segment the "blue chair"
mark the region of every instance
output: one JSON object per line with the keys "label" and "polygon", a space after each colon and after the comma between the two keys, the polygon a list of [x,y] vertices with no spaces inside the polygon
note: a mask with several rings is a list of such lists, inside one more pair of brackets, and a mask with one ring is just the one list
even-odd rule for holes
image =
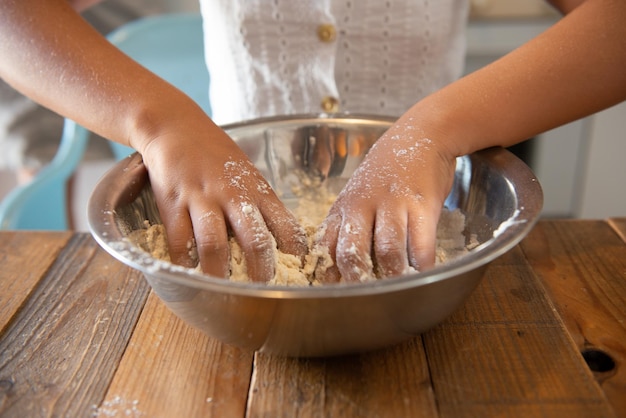
{"label": "blue chair", "polygon": [[[202,23],[200,14],[166,14],[139,19],[124,25],[108,35],[108,40],[141,64],[180,89],[194,99],[210,116],[211,110],[208,95],[209,78],[204,59]],[[0,229],[9,230],[21,229],[26,230],[65,230],[69,228],[68,193],[68,181],[82,160],[89,138],[89,131],[71,120],[66,119],[59,148],[51,163],[42,169],[30,183],[14,188],[0,203]],[[122,159],[134,150],[130,148],[111,142],[112,151],[116,159]]]}

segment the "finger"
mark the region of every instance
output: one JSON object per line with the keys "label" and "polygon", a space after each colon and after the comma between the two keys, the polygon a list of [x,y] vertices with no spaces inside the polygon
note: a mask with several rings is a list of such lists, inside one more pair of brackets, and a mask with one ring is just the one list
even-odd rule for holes
{"label": "finger", "polygon": [[341,276],[334,257],[336,253],[337,242],[339,229],[341,225],[341,217],[336,214],[330,214],[322,223],[316,235],[315,241],[313,245],[312,254],[318,257],[315,263],[314,279],[322,283],[336,283],[340,281]]}
{"label": "finger", "polygon": [[423,271],[433,267],[435,262],[436,234],[441,207],[433,205],[427,206],[421,205],[408,213],[408,246],[409,264],[418,271]]}
{"label": "finger", "polygon": [[400,275],[406,272],[409,266],[408,262],[407,243],[407,218],[406,213],[402,214],[397,211],[391,211],[386,209],[382,209],[377,212],[376,216],[374,238],[374,255],[377,275],[382,278],[390,277]]}
{"label": "finger", "polygon": [[189,215],[185,210],[167,212],[163,218],[163,222],[166,232],[168,245],[171,261],[175,264],[190,268],[196,267],[197,262],[192,255],[192,251],[195,246],[192,225]]}
{"label": "finger", "polygon": [[276,197],[275,200],[267,200],[263,208],[263,217],[268,228],[276,240],[277,246],[282,252],[303,258],[308,253],[308,244],[306,234],[304,228],[300,225],[295,217]]}
{"label": "finger", "polygon": [[229,277],[229,256],[228,235],[225,220],[221,210],[214,210],[208,209],[198,216],[192,215],[194,232],[198,255],[201,267],[203,272],[216,277],[225,278]]}
{"label": "finger", "polygon": [[258,208],[251,203],[242,201],[239,206],[229,208],[228,213],[229,220],[233,233],[243,252],[247,267],[247,272],[250,279],[257,282],[267,282],[273,278],[275,269],[275,253],[276,243],[274,238],[271,234]]}
{"label": "finger", "polygon": [[120,191],[118,205],[124,205],[132,203],[136,197],[144,188],[149,181],[148,172],[141,155],[136,152],[120,162],[122,169],[122,177],[120,177],[119,183],[120,187],[123,187],[123,191]]}
{"label": "finger", "polygon": [[194,260],[191,254],[191,250],[195,245],[192,225],[187,206],[179,203],[182,200],[180,195],[176,190],[161,186],[159,181],[150,175],[150,180],[152,185],[153,191],[161,219],[166,232],[168,248],[172,263],[186,267],[193,268],[197,265],[197,260]]}
{"label": "finger", "polygon": [[344,215],[342,218],[341,228],[339,229],[335,256],[337,265],[343,281],[350,282],[361,282],[375,279],[373,272],[373,266],[371,256],[373,232],[372,229],[373,222],[368,222],[364,219],[356,217],[348,218]]}

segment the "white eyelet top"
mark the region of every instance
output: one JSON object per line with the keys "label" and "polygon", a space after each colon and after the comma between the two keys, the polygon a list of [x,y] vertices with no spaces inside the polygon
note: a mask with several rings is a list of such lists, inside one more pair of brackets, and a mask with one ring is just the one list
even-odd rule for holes
{"label": "white eyelet top", "polygon": [[214,120],[221,124],[267,116],[301,113],[344,112],[399,116],[421,98],[458,78],[462,72],[465,53],[465,31],[469,1],[463,0],[200,0],[204,23],[206,59],[211,78],[210,95]]}

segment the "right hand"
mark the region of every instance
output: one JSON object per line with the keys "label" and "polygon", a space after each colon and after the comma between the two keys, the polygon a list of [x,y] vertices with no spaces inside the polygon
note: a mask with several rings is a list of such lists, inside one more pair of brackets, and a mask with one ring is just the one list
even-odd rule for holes
{"label": "right hand", "polygon": [[283,252],[303,257],[307,251],[307,243],[304,231],[290,211],[283,205],[269,185],[245,154],[227,134],[200,111],[193,111],[176,120],[169,121],[143,143],[141,153],[146,166],[167,236],[172,263],[194,268],[189,248],[196,243],[201,268],[205,273],[219,277],[229,277],[229,233],[234,236],[244,252],[248,275],[253,281],[266,282],[274,278],[276,245]]}

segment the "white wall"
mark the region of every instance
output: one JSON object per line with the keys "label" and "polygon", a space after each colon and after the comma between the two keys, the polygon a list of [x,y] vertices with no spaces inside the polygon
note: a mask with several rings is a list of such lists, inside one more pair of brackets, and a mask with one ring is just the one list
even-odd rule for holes
{"label": "white wall", "polygon": [[581,169],[584,173],[580,182],[580,197],[576,205],[575,216],[588,218],[626,217],[626,102],[618,105],[597,114],[590,120],[586,145],[582,158]]}

